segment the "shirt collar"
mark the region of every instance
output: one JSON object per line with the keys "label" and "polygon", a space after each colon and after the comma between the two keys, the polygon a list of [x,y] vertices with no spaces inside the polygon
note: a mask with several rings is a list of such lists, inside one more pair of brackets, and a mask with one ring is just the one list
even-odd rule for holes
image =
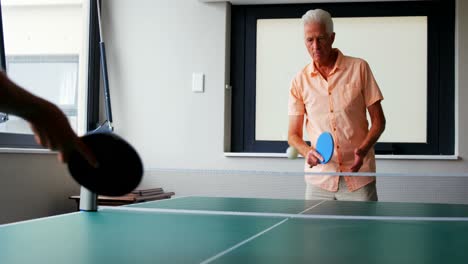
{"label": "shirt collar", "polygon": [[[344,69],[345,67],[345,65],[343,61],[344,56],[340,50],[336,48],[332,49],[337,52],[337,57],[334,68],[333,67],[332,71],[329,73],[332,74],[338,70]],[[309,64],[309,68],[308,70],[310,75],[314,76],[315,75],[319,74],[319,73],[315,66],[313,62]]]}

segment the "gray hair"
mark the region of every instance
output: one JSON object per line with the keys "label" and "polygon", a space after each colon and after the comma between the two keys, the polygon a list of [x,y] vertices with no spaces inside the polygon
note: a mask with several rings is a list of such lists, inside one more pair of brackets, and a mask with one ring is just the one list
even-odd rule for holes
{"label": "gray hair", "polygon": [[304,25],[309,23],[316,22],[325,25],[327,33],[331,34],[332,32],[333,34],[333,21],[331,16],[330,13],[324,10],[320,9],[315,9],[307,11],[302,17],[302,20]]}

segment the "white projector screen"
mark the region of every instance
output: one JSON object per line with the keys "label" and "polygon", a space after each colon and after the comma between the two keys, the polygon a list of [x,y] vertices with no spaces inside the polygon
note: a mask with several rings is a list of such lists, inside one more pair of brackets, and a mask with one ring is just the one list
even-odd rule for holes
{"label": "white projector screen", "polygon": [[[387,122],[386,129],[378,142],[407,142],[422,143],[426,142],[427,110],[427,16],[419,17],[395,17],[333,18],[336,37],[333,47],[340,49],[346,55],[365,59],[369,64],[385,98],[382,103]],[[256,110],[256,140],[287,140],[288,117],[287,112],[288,93],[290,82],[296,73],[311,61],[303,41],[303,28],[301,19],[262,19],[257,21]]]}

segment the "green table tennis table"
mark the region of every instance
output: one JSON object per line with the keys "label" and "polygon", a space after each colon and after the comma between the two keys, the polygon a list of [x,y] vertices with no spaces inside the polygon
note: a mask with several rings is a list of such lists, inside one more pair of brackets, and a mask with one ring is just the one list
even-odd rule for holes
{"label": "green table tennis table", "polygon": [[20,263],[82,263],[261,263],[410,263],[468,263],[468,205],[432,204],[376,202],[319,201],[249,198],[182,197],[118,207],[100,207],[97,212],[79,212],[15,223],[0,225],[0,264]]}

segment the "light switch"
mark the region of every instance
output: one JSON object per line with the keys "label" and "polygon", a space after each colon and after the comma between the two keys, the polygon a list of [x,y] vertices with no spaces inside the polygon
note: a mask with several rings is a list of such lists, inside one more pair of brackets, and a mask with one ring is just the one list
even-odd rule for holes
{"label": "light switch", "polygon": [[203,93],[204,91],[204,74],[202,73],[193,73],[192,78],[192,91],[195,92],[199,92]]}

